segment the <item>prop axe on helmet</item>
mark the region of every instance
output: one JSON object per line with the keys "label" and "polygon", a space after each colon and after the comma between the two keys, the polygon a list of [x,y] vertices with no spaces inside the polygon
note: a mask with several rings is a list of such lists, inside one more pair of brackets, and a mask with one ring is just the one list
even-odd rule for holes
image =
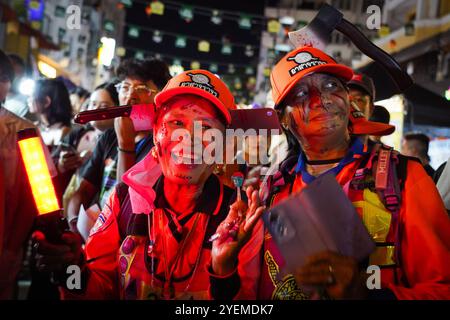
{"label": "prop axe on helmet", "polygon": [[330,41],[331,34],[333,30],[337,30],[349,38],[356,47],[363,53],[382,66],[387,72],[393,80],[397,87],[399,93],[403,92],[413,84],[413,80],[400,66],[394,58],[370,41],[357,27],[347,20],[343,18],[343,14],[335,8],[325,3],[320,9],[316,16],[304,27],[296,31],[289,33],[289,38],[295,47],[308,46],[312,46],[323,51]]}

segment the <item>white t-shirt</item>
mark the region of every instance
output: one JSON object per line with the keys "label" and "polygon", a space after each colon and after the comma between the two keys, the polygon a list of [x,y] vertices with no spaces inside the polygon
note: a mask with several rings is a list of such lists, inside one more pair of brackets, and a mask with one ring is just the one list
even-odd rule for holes
{"label": "white t-shirt", "polygon": [[450,210],[450,158],[449,158],[439,179],[437,183],[437,188],[443,200],[445,206],[447,210]]}

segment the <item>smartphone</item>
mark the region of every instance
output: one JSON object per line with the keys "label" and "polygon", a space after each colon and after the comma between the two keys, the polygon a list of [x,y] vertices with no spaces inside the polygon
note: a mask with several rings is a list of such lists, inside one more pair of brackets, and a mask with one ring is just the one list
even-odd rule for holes
{"label": "smartphone", "polygon": [[278,134],[282,134],[282,132],[277,114],[275,110],[271,108],[262,108],[258,109],[243,109],[231,110],[230,112],[232,120],[228,128],[233,129],[241,129],[245,131],[249,129],[253,129],[257,130],[264,129],[268,130],[269,135],[270,134],[275,132],[270,130],[278,130]]}

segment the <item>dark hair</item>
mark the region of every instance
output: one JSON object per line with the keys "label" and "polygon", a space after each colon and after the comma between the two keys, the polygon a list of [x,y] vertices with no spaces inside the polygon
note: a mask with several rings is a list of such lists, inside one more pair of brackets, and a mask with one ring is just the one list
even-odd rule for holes
{"label": "dark hair", "polygon": [[11,61],[7,55],[1,50],[0,51],[0,73],[5,74],[11,82],[13,82],[15,74],[14,73],[14,69],[12,65]]}
{"label": "dark hair", "polygon": [[19,55],[15,54],[8,54],[9,59],[15,64],[20,66],[25,69],[25,63],[24,61]]}
{"label": "dark hair", "polygon": [[[355,73],[354,77],[347,83],[348,88],[352,88],[361,91],[369,96],[371,102],[375,101],[376,94],[376,90],[375,85],[372,78],[367,75],[363,73],[357,74],[359,73]],[[355,77],[359,78],[360,79],[355,79]]]}
{"label": "dark hair", "polygon": [[90,92],[85,89],[81,87],[77,86],[72,90],[70,90],[70,94],[75,94],[81,98],[85,98],[89,97],[90,93]]}
{"label": "dark hair", "polygon": [[115,85],[119,82],[116,80],[112,80],[114,81],[107,82],[100,85],[95,88],[94,91],[101,90],[106,90],[109,94],[115,105],[117,106],[121,103],[119,101],[117,89],[116,90]]}
{"label": "dark hair", "polygon": [[[283,126],[281,126],[283,133],[285,134],[288,145],[288,156],[296,155],[300,154],[301,150],[301,146],[298,140],[291,131]],[[281,109],[277,110],[277,114],[280,122],[281,122],[285,112],[286,112],[285,105],[284,103],[280,105]]]}
{"label": "dark hair", "polygon": [[143,60],[130,58],[121,62],[119,66],[116,71],[116,75],[121,81],[128,77],[137,79],[145,82],[150,80],[154,82],[155,84],[160,90],[163,89],[166,84],[171,77],[169,71],[167,64],[163,61],[158,59],[152,58],[147,58]]}
{"label": "dark hair", "polygon": [[404,139],[407,141],[417,141],[419,145],[417,145],[420,156],[424,157],[428,157],[428,153],[429,145],[430,140],[428,136],[422,133],[418,133],[412,132],[404,135]]}
{"label": "dark hair", "polygon": [[72,110],[68,92],[66,87],[61,81],[53,79],[42,79],[36,81],[33,98],[39,101],[43,102],[47,96],[51,99],[51,105],[44,109],[43,114],[47,119],[48,123],[51,125],[59,122],[67,126],[71,126]]}
{"label": "dark hair", "polygon": [[282,127],[282,129],[286,137],[288,145],[288,155],[290,156],[295,155],[299,155],[302,149],[300,144],[297,139],[289,129],[286,129]]}
{"label": "dark hair", "polygon": [[379,122],[387,124],[389,124],[390,120],[390,114],[388,110],[382,106],[378,105],[375,105],[374,108],[373,112],[369,120],[372,121]]}

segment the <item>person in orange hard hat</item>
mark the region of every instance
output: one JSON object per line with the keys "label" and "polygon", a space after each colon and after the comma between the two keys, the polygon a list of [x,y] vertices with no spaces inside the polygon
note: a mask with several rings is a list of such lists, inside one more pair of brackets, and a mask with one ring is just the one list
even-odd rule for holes
{"label": "person in orange hard hat", "polygon": [[[218,299],[228,295],[244,299],[256,297],[256,285],[259,274],[253,271],[259,264],[258,252],[252,249],[254,244],[262,241],[263,227],[259,218],[263,210],[259,203],[258,193],[249,188],[246,192],[247,202],[237,199],[234,190],[223,185],[213,173],[214,165],[205,161],[199,151],[207,147],[212,141],[196,137],[194,131],[199,122],[202,131],[211,129],[224,134],[226,126],[231,122],[230,110],[235,108],[234,99],[226,85],[216,75],[204,70],[191,70],[175,76],[155,98],[156,112],[153,129],[154,147],[148,156],[134,166],[123,175],[123,183],[117,185],[93,228],[87,241],[85,250],[81,250],[75,234],[65,234],[66,245],[58,246],[59,250],[66,253],[57,262],[49,252],[51,248],[41,234],[35,235],[39,255],[39,266],[43,270],[61,271],[64,266],[75,263],[82,267],[85,282],[80,290],[62,289],[64,299]],[[234,262],[236,258],[242,263],[237,266]]]}
{"label": "person in orange hard hat", "polygon": [[[322,51],[311,47],[302,47],[289,52],[274,67],[270,76],[273,92],[273,97],[282,125],[300,143],[302,151],[299,156],[285,161],[269,183],[270,194],[267,200],[268,205],[273,206],[294,193],[300,192],[310,183],[322,175],[333,174],[354,206],[376,245],[375,251],[362,262],[332,251],[320,252],[309,257],[305,265],[301,266],[291,274],[280,274],[286,264],[270,234],[266,233],[262,246],[263,261],[258,297],[264,299],[307,299],[316,298],[349,299],[450,299],[450,222],[436,188],[419,163],[399,154],[388,147],[378,144],[369,151],[358,135],[382,135],[390,133],[395,129],[390,125],[368,121],[361,111],[351,108],[346,84],[352,77],[353,73],[351,69],[336,62]],[[367,287],[368,269],[371,265],[380,267],[380,288],[371,290]],[[321,288],[312,294],[300,290],[304,287]]]}

